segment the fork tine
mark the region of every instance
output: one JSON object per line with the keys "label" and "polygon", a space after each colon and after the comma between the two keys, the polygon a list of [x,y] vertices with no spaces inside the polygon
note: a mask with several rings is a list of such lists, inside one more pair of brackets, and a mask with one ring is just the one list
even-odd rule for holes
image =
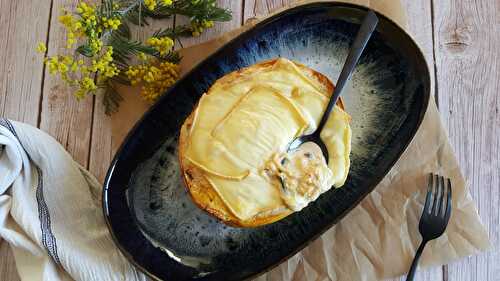
{"label": "fork tine", "polygon": [[447,201],[445,213],[445,219],[446,223],[448,222],[451,215],[452,205],[452,190],[451,181],[448,177],[447,182]]}
{"label": "fork tine", "polygon": [[429,174],[428,187],[426,197],[422,214],[429,213],[429,206],[431,199],[432,201],[432,196],[433,178],[433,173]]}
{"label": "fork tine", "polygon": [[444,195],[445,189],[444,178],[443,176],[439,176],[440,181],[439,182],[439,196],[437,209],[435,215],[440,216],[445,213],[444,208],[444,199],[445,201]]}
{"label": "fork tine", "polygon": [[434,198],[432,207],[431,214],[436,214],[436,208],[438,204],[439,196],[440,185],[439,182],[439,175],[435,175],[434,188],[433,196]]}

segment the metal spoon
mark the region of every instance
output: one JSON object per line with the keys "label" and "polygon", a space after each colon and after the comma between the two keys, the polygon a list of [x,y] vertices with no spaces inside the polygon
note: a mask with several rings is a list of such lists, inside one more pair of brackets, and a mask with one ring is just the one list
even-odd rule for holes
{"label": "metal spoon", "polygon": [[311,134],[307,135],[303,135],[293,140],[290,144],[288,150],[289,152],[295,150],[305,142],[313,142],[319,146],[328,164],[329,156],[328,151],[326,146],[319,136],[326,123],[332,110],[344,88],[352,73],[366,45],[377,25],[378,19],[375,13],[370,10],[364,19],[351,47],[345,63],[338,79],[336,86],[324,113],[315,131]]}

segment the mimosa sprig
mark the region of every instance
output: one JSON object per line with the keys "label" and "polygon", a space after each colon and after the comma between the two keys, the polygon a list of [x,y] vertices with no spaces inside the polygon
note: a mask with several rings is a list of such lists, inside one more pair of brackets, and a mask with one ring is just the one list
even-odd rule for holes
{"label": "mimosa sprig", "polygon": [[[173,49],[174,41],[182,37],[198,36],[206,29],[212,27],[216,21],[227,21],[231,19],[230,11],[217,7],[215,0],[104,0],[98,5],[82,1],[78,3],[74,11],[63,10],[59,20],[66,30],[66,48],[69,53],[47,56],[47,48],[43,42],[38,44],[37,51],[45,54],[45,63],[50,74],[60,77],[62,81],[74,89],[74,96],[80,100],[91,94],[102,94],[106,113],[110,114],[116,111],[122,98],[116,89],[118,84],[133,85],[142,85],[141,94],[145,100],[153,102],[179,78],[179,63],[182,57]],[[130,25],[148,26],[151,20],[166,19],[180,14],[189,18],[191,23],[157,30],[144,43],[131,37]]]}

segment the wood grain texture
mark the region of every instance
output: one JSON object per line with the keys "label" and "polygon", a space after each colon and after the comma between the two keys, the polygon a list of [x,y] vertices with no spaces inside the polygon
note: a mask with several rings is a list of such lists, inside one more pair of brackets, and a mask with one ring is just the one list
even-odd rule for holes
{"label": "wood grain texture", "polygon": [[89,172],[94,175],[100,183],[103,183],[108,168],[111,162],[115,152],[113,145],[111,131],[111,117],[105,114],[104,108],[102,104],[102,96],[94,98],[94,106],[93,123],[89,155]]}
{"label": "wood grain texture", "polygon": [[492,250],[448,265],[448,280],[458,281],[467,280],[500,280],[500,211],[499,207],[500,201],[500,101],[498,91],[500,87],[500,14],[500,2],[495,0],[487,1],[457,1],[447,0],[439,1],[433,0],[435,44],[438,100],[441,114],[463,173],[470,187],[472,196],[477,203],[480,216],[489,232]]}
{"label": "wood grain texture", "polygon": [[431,96],[435,96],[435,78],[436,80],[434,69],[435,65],[435,61],[433,45],[432,7],[431,0],[418,1],[406,0],[401,0],[402,4],[405,9],[407,17],[407,28],[409,33],[418,44],[424,55],[431,75]]}
{"label": "wood grain texture", "polygon": [[9,245],[6,241],[2,240],[0,240],[0,280],[11,281],[16,281],[20,280],[20,278],[17,272],[14,259]]}
{"label": "wood grain texture", "polygon": [[42,60],[43,56],[35,52],[36,42],[46,42],[51,0],[35,1],[18,1],[0,0],[0,112],[0,116],[22,121],[36,126],[38,117],[39,103],[41,96],[41,90],[43,67]]}
{"label": "wood grain texture", "polygon": [[[88,97],[78,102],[73,95],[73,90],[63,84],[58,76],[53,76],[48,74],[48,70],[46,70],[43,88],[42,104],[40,115],[40,128],[58,140],[68,151],[72,155],[74,159],[84,167],[88,167],[88,162],[90,139],[90,134],[92,126],[93,96]],[[66,44],[66,36],[64,27],[58,22],[58,18],[61,13],[61,8],[65,8],[72,11],[76,6],[77,0],[54,0],[52,10],[52,15],[50,25],[49,35],[48,54],[51,55],[69,53],[65,48]]]}
{"label": "wood grain texture", "polygon": [[296,0],[246,0],[244,10],[244,19],[245,21],[253,17],[262,16],[266,15],[274,11],[287,5],[298,1]]}

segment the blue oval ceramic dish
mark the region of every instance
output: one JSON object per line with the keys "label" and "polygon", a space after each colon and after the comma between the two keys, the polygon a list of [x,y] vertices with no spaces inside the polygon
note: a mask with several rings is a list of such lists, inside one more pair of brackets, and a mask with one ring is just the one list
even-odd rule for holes
{"label": "blue oval ceramic dish", "polygon": [[410,37],[393,22],[381,15],[379,24],[367,47],[343,97],[347,112],[351,115],[353,133],[351,171],[344,187],[328,191],[303,210],[273,224],[253,229],[235,228],[224,225],[198,208],[191,202],[181,179],[177,154],[177,144],[179,131],[185,119],[194,108],[199,98],[217,79],[230,72],[266,59],[285,57],[302,63],[328,76],[335,82],[350,45],[366,12],[364,7],[335,3],[314,3],[290,9],[265,20],[230,42],[197,66],[166,93],[144,116],[129,134],[116,156],[108,173],[104,188],[104,207],[106,219],[117,244],[130,261],[150,276],[166,280],[238,280],[252,277],[275,266],[298,251],[340,219],[374,188],[399,158],[415,134],[422,120],[428,103],[430,84],[429,74],[423,55]]}

